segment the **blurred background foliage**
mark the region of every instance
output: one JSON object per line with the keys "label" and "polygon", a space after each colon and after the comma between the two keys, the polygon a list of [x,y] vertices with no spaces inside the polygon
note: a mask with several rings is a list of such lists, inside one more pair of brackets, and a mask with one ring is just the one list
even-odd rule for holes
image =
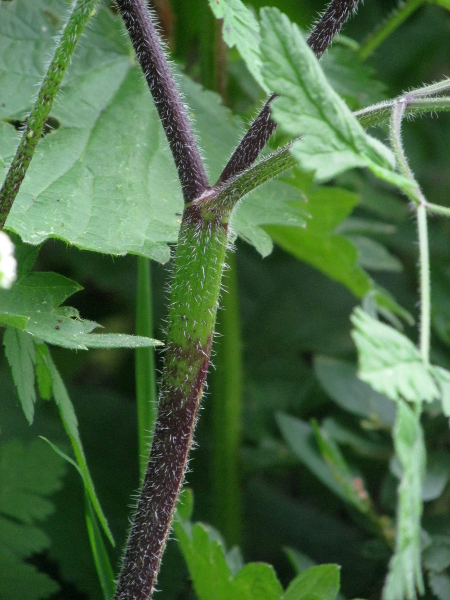
{"label": "blurred background foliage", "polygon": [[[391,550],[397,483],[390,429],[393,421],[392,406],[356,379],[356,352],[350,336],[349,314],[359,301],[344,287],[277,247],[266,259],[239,239],[224,281],[224,306],[229,303],[226,290],[230,288],[236,303],[234,362],[221,362],[228,328],[223,311],[219,312],[219,338],[201,414],[187,480],[195,497],[194,519],[209,523],[220,529],[229,545],[239,544],[244,560],[272,563],[284,585],[298,570],[315,563],[340,563],[343,596],[379,599]],[[118,565],[126,534],[131,504],[139,484],[133,351],[127,350],[91,350],[86,353],[54,349],[53,354],[76,407],[80,430],[97,491],[117,542],[112,564]],[[346,62],[345,53],[324,56],[324,63],[335,86],[354,109],[450,74],[450,12],[431,2],[420,7],[365,60],[372,72],[357,77],[357,65]],[[405,199],[373,182],[365,172],[344,175],[337,183],[359,194],[359,205],[339,229],[357,244],[360,264],[418,321],[416,229]],[[225,104],[248,123],[264,99],[236,51],[221,47],[219,27],[205,0],[157,0],[156,5],[164,33],[174,57],[184,71],[206,87],[221,93]],[[135,256],[113,258],[74,249],[52,239],[43,245],[35,269],[60,272],[85,287],[71,301],[84,317],[101,323],[107,332],[134,332],[137,260]],[[77,473],[68,467],[59,489],[50,496],[55,509],[40,526],[51,542],[29,552],[29,563],[50,574],[61,586],[52,599],[101,599],[85,526],[83,491]],[[444,114],[420,118],[404,124],[404,145],[411,166],[429,201],[450,207],[450,116]],[[432,405],[424,419],[429,462],[424,493],[425,504],[424,527],[428,535],[450,535],[449,437],[446,419],[434,416]],[[435,217],[430,219],[433,318],[432,362],[450,369],[450,221]],[[21,411],[4,357],[1,364],[1,444],[18,437],[26,444],[43,434],[63,448],[69,448],[55,407],[41,399],[34,424],[29,428]],[[235,430],[240,441],[239,484],[230,518],[228,500],[220,490],[220,459],[214,458],[222,443],[221,426],[213,412],[220,403],[228,378],[226,364],[238,377],[235,389],[242,390],[242,411],[236,410]],[[195,598],[177,543],[170,541],[158,585],[161,600]],[[343,32],[360,44],[386,19],[395,6],[393,0],[372,0],[363,4]],[[169,265],[151,264],[155,327],[154,337],[164,340],[164,320],[167,312]],[[317,0],[270,0],[303,28],[309,28],[325,5]],[[445,567],[428,557],[428,597],[445,598]],[[384,254],[357,239],[361,234],[385,247]],[[245,2],[257,11],[267,0]],[[417,340],[417,328],[405,325],[408,335]],[[370,495],[370,511],[361,507]],[[161,353],[156,353],[157,369],[161,366]],[[387,130],[376,133],[386,140]]]}

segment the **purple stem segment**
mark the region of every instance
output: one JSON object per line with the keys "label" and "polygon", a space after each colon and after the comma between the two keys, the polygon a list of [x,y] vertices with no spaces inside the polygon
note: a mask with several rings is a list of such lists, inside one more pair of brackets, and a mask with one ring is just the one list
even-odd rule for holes
{"label": "purple stem segment", "polygon": [[128,31],[129,35],[150,89],[174,158],[186,203],[198,198],[209,186],[209,182],[192,129],[162,46],[161,41],[152,21],[151,15],[147,6],[145,0],[117,0],[117,6]]}
{"label": "purple stem segment", "polygon": [[[275,131],[277,124],[271,119],[270,104],[276,98],[278,94],[271,94],[233,154],[222,172],[216,186],[224,183],[247,169],[256,159],[268,140]],[[332,0],[330,4],[308,38],[308,43],[319,60],[331,43],[333,38],[337,34],[352,12],[356,10],[358,0]]]}

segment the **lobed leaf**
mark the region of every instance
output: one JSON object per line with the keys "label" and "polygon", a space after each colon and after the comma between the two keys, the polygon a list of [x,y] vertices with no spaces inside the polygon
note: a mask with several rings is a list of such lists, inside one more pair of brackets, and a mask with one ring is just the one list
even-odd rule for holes
{"label": "lobed leaf", "polygon": [[[72,349],[85,349],[89,347],[106,348],[155,346],[161,344],[157,340],[125,334],[91,334],[92,330],[99,326],[95,322],[81,319],[74,308],[59,305],[74,293],[82,289],[76,282],[54,273],[33,272],[23,277],[9,290],[0,290],[0,323],[8,325],[13,324],[23,329],[22,335],[16,334],[16,342],[13,346],[13,334],[9,333],[6,339],[12,361],[17,351],[17,344],[24,344],[28,334],[48,343]],[[26,363],[24,363],[22,371],[24,379],[21,387],[31,380],[26,375]],[[19,356],[26,362],[26,352],[21,352]],[[25,399],[25,390],[19,390],[19,396]],[[27,418],[33,417],[27,405]],[[17,365],[17,360],[11,364]]]}
{"label": "lobed leaf", "polygon": [[409,186],[408,181],[396,173],[394,158],[390,150],[377,140],[367,135],[344,102],[330,86],[316,58],[296,25],[291,23],[287,17],[276,8],[266,8],[261,11],[263,74],[269,87],[281,96],[272,103],[272,114],[284,131],[295,138],[304,136],[293,144],[292,152],[302,169],[314,172],[315,181],[326,181],[349,169],[357,167],[367,167],[379,177],[401,187]]}
{"label": "lobed leaf", "polygon": [[266,92],[270,92],[261,74],[261,68],[260,43],[261,40],[259,24],[253,13],[239,0],[209,0],[209,5],[217,19],[223,19],[222,33],[225,43],[231,48],[236,46],[248,69],[258,83]]}

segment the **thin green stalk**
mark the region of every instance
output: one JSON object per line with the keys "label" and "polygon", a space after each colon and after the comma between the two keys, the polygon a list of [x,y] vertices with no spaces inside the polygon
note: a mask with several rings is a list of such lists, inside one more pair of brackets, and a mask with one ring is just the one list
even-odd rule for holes
{"label": "thin green stalk", "polygon": [[[144,476],[148,460],[149,449],[151,445],[157,412],[157,398],[155,364],[154,349],[149,347],[136,349],[135,370],[138,428],[138,444],[141,476]],[[149,259],[139,256],[137,262],[137,296],[136,319],[136,335],[149,337],[153,337],[153,314],[150,263]]]}
{"label": "thin green stalk", "polygon": [[215,522],[229,546],[239,544],[241,535],[240,451],[241,447],[242,379],[243,372],[237,272],[235,254],[228,254],[228,269],[225,280],[226,290],[222,295],[222,310],[220,314],[218,330],[222,336],[218,341],[216,359],[217,367],[212,380],[212,388],[214,435],[214,496]]}
{"label": "thin green stalk", "polygon": [[21,185],[43,131],[46,122],[72,56],[83,31],[90,17],[94,15],[98,0],[78,0],[75,5],[63,29],[52,60],[42,83],[36,100],[30,114],[18,148],[9,169],[5,180],[0,191],[0,229],[2,229]]}
{"label": "thin green stalk", "polygon": [[[394,105],[398,102],[398,98],[379,103],[354,112],[354,114],[364,128],[380,125],[390,117]],[[414,116],[426,113],[441,112],[446,112],[450,111],[450,97],[410,98],[411,91],[408,96],[408,103],[405,109],[405,114]]]}
{"label": "thin green stalk", "polygon": [[426,210],[428,204],[410,168],[403,150],[401,138],[401,126],[406,107],[406,99],[402,98],[393,106],[390,127],[390,133],[391,145],[397,160],[398,170],[414,184],[409,192],[409,196],[416,206],[417,213],[418,229],[420,276],[420,293],[421,305],[419,346],[424,363],[429,364],[431,307],[430,302],[430,280],[429,247]]}
{"label": "thin green stalk", "polygon": [[450,217],[450,208],[446,207],[445,207],[431,203],[427,203],[426,206],[427,211],[445,216]]}
{"label": "thin green stalk", "polygon": [[422,359],[427,366],[429,364],[430,344],[431,295],[430,288],[430,273],[429,250],[428,233],[426,207],[422,202],[417,208],[418,237],[419,243],[420,281],[420,295],[421,303],[420,310],[421,314],[420,321],[420,342],[419,342]]}
{"label": "thin green stalk", "polygon": [[424,4],[426,0],[407,0],[404,4],[400,5],[381,26],[374,31],[371,35],[361,46],[359,52],[359,56],[362,60],[366,60],[384,41],[388,37],[412,14],[423,4]]}

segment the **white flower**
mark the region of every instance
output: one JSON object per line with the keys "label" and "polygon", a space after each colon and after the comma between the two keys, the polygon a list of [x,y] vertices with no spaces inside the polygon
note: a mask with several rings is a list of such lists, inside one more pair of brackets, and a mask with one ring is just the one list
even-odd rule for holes
{"label": "white flower", "polygon": [[17,263],[14,254],[14,246],[7,234],[0,230],[0,288],[10,288],[16,279],[16,273]]}

